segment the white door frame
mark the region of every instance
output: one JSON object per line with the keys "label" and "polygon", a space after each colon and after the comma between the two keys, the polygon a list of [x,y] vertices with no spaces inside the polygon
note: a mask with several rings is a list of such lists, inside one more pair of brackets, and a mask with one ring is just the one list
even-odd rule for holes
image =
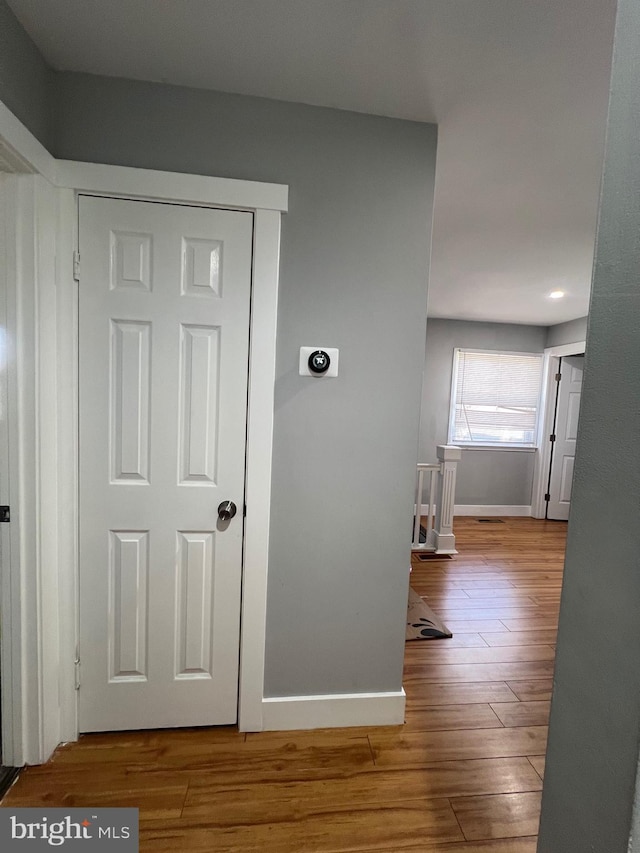
{"label": "white door frame", "polygon": [[78,288],[73,276],[73,259],[77,244],[77,197],[79,193],[252,211],[254,215],[253,268],[249,371],[245,534],[244,538],[239,695],[239,728],[245,732],[263,729],[263,694],[275,369],[275,357],[281,214],[288,209],[288,186],[56,160],[0,102],[0,164],[5,170],[23,173],[9,178],[9,191],[0,193],[0,222],[5,221],[15,251],[6,252],[8,312],[14,349],[8,372],[9,413],[15,428],[10,431],[8,475],[12,498],[11,560],[2,572],[2,617],[5,633],[2,651],[2,673],[11,672],[3,687],[3,709],[7,714],[3,743],[5,762],[15,765],[44,762],[58,743],[78,738],[75,671],[78,637],[78,364]]}
{"label": "white door frame", "polygon": [[586,345],[585,341],[578,342],[551,347],[544,349],[543,374],[543,387],[541,409],[543,416],[540,420],[540,430],[538,444],[539,449],[536,455],[532,494],[532,517],[541,519],[545,518],[546,508],[545,495],[547,491],[549,469],[551,458],[551,442],[547,439],[552,432],[555,413],[556,387],[555,376],[559,369],[559,359],[564,356],[581,354],[585,353]]}

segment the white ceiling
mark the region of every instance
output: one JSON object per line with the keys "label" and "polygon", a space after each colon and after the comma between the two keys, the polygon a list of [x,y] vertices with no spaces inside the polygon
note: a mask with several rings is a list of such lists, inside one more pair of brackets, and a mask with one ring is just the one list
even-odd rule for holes
{"label": "white ceiling", "polygon": [[[615,0],[8,0],[11,6],[53,68],[215,89],[423,121],[439,122],[439,140],[429,314],[433,316],[549,325],[587,314],[606,113]],[[554,289],[566,290],[566,299],[550,301],[547,294]]]}

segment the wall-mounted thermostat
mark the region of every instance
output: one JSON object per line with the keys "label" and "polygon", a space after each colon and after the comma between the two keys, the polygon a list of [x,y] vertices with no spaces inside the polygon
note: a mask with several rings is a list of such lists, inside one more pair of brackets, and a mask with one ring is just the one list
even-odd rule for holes
{"label": "wall-mounted thermostat", "polygon": [[339,349],[333,348],[316,346],[312,347],[300,347],[299,374],[303,376],[323,377],[332,378],[338,376],[338,367]]}

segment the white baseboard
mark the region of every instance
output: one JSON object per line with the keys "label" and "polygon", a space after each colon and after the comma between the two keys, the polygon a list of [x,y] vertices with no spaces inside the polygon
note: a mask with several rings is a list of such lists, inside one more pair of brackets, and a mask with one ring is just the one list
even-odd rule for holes
{"label": "white baseboard", "polygon": [[[532,507],[529,505],[462,505],[456,504],[454,508],[454,516],[477,516],[490,517],[494,516],[517,517],[528,517],[532,516]],[[427,516],[429,512],[429,505],[421,504],[421,515]]]}
{"label": "white baseboard", "polygon": [[270,731],[312,729],[318,728],[403,725],[406,697],[403,689],[397,692],[300,696],[264,698],[262,704],[263,730]]}
{"label": "white baseboard", "polygon": [[454,509],[454,516],[475,516],[490,517],[495,516],[530,517],[532,513],[532,507],[529,505],[456,505]]}

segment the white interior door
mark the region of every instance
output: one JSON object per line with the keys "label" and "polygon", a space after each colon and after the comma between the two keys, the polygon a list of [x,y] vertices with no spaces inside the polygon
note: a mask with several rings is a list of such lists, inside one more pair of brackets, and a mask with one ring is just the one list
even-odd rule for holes
{"label": "white interior door", "polygon": [[562,357],[560,368],[560,379],[558,391],[555,426],[555,439],[552,452],[549,486],[549,498],[547,506],[547,518],[554,520],[567,520],[569,515],[575,456],[575,452],[582,386],[584,358],[580,356]]}
{"label": "white interior door", "polygon": [[[80,658],[79,729],[91,731],[235,723],[237,704],[251,262],[253,217],[250,213],[82,196],[79,203],[80,577]],[[218,505],[233,500],[238,514],[226,522],[218,517]]]}

